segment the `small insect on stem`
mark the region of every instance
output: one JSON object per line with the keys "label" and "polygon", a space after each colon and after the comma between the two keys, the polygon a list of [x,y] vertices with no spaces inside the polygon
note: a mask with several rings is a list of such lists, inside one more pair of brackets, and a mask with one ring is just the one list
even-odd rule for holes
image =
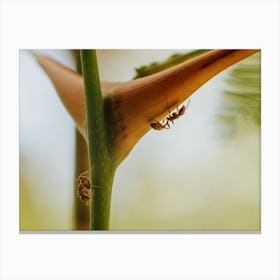
{"label": "small insect on stem", "polygon": [[[86,206],[90,206],[90,202],[93,196],[93,194],[91,191],[91,184],[88,176],[85,175],[89,173],[90,172],[86,171],[82,173],[81,173],[76,181],[77,190],[77,194],[81,201],[85,203]],[[97,187],[99,186],[95,186],[93,187]]]}
{"label": "small insect on stem", "polygon": [[89,206],[92,196],[90,188],[91,188],[91,185],[89,179],[86,175],[87,173],[88,175],[88,171],[84,171],[86,172],[81,173],[76,181],[77,190],[77,194],[81,201],[85,203],[86,206]]}

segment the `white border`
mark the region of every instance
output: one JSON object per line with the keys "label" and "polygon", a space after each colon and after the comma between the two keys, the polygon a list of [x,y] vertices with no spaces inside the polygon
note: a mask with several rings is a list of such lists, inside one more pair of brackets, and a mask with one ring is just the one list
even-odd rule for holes
{"label": "white border", "polygon": [[[2,279],[250,279],[279,279],[279,220],[279,55],[279,1],[211,1],[156,1],[152,2],[80,1],[1,1],[1,275]],[[155,234],[151,235],[107,234],[82,235],[72,234],[50,235],[23,235],[18,232],[18,111],[19,106],[18,91],[18,62],[19,48],[82,48],[88,48],[220,48],[262,48],[262,233],[258,235],[244,234],[195,234],[181,235]]]}

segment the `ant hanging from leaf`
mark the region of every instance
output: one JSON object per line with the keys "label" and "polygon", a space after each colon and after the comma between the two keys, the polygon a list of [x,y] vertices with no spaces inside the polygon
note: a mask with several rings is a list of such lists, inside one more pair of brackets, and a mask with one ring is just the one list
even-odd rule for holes
{"label": "ant hanging from leaf", "polygon": [[171,114],[170,109],[169,112],[169,116],[166,117],[167,120],[172,122],[172,124],[174,124],[174,120],[177,119],[184,114],[188,107],[190,103],[190,99],[189,98],[187,105],[182,105],[178,110],[178,106],[177,108],[176,111]]}
{"label": "ant hanging from leaf", "polygon": [[[189,99],[187,105],[183,105],[179,108],[177,107],[176,111],[172,113],[169,111],[169,115],[161,122],[156,121],[156,120],[150,123],[151,127],[156,130],[169,129],[170,127],[170,123],[168,122],[172,122],[173,125],[175,120],[177,119],[185,113],[190,103],[190,101]],[[169,109],[169,107],[169,106],[166,98],[166,102]]]}

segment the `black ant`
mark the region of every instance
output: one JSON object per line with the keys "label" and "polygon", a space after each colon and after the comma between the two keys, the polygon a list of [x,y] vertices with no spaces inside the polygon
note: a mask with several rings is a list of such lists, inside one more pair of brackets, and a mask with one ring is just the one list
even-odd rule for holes
{"label": "black ant", "polygon": [[169,116],[166,117],[167,122],[168,121],[169,121],[173,122],[171,123],[174,124],[174,120],[177,119],[184,114],[190,103],[190,101],[189,99],[187,105],[182,105],[178,110],[178,106],[176,111],[171,114],[170,110],[169,112]]}
{"label": "black ant", "polygon": [[[190,101],[189,99],[187,105],[182,105],[179,109],[177,106],[177,111],[171,113],[169,109],[169,114],[162,122],[160,122],[156,121],[156,120],[150,123],[151,127],[156,130],[169,129],[170,127],[170,123],[168,122],[172,122],[172,124],[174,124],[174,120],[178,119],[181,116],[185,113],[190,103]],[[166,101],[168,108],[169,108],[167,101],[166,99]]]}

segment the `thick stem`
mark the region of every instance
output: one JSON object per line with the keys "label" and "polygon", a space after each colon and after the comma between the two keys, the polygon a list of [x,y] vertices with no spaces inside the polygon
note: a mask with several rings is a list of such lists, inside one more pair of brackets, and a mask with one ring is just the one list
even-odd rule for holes
{"label": "thick stem", "polygon": [[108,140],[106,130],[104,103],[102,96],[98,71],[97,59],[95,50],[81,50],[81,58],[85,89],[85,94],[87,117],[87,134],[88,146],[90,169],[91,189],[93,196],[91,204],[91,215],[90,230],[104,230],[109,229],[110,208],[112,184],[115,170],[115,166],[112,154],[112,144]]}

